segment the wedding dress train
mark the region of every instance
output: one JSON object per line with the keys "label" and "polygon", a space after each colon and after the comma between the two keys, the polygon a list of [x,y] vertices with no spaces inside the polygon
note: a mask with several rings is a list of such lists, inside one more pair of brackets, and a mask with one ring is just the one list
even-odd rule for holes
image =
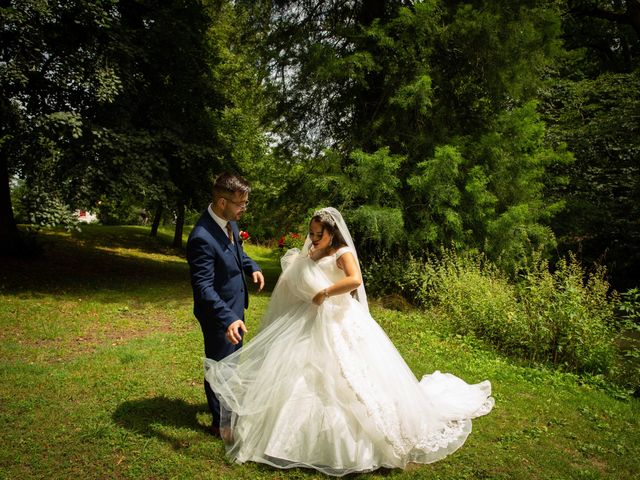
{"label": "wedding dress train", "polygon": [[227,454],[236,462],[256,461],[282,468],[299,466],[313,468],[329,475],[341,476],[353,472],[370,471],[381,467],[402,468],[411,462],[428,463],[441,459],[461,446],[471,431],[471,419],[488,413],[493,407],[490,382],[486,381],[471,386],[453,375],[436,371],[418,381],[384,332],[370,315],[366,307],[348,294],[331,297],[318,307],[311,302],[313,295],[345,276],[335,261],[350,248],[342,248],[335,254],[316,261],[296,251],[290,251],[283,260],[283,273],[274,292],[260,332],[240,350],[220,362],[205,359],[205,376],[224,408],[222,424],[231,428],[233,438],[227,443]]}

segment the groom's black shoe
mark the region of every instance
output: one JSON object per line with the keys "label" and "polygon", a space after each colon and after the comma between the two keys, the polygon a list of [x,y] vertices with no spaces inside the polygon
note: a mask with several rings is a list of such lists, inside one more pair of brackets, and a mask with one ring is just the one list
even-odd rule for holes
{"label": "groom's black shoe", "polygon": [[222,438],[221,435],[219,426],[211,425],[208,431],[209,431],[209,433],[215,437],[220,438]]}

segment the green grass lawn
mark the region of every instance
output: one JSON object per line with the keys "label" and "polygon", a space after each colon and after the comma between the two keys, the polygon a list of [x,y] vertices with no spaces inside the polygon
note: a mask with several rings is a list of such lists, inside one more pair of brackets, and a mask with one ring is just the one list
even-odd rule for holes
{"label": "green grass lawn", "polygon": [[[225,460],[223,443],[207,434],[204,427],[210,422],[202,386],[202,340],[198,324],[191,314],[192,300],[185,254],[169,248],[170,234],[162,231],[158,239],[149,239],[147,228],[87,226],[79,233],[41,232],[46,256],[28,260],[0,259],[0,478],[141,478],[282,479],[327,477],[303,469],[282,471],[256,464],[234,465]],[[501,478],[506,479],[617,479],[640,478],[640,401],[620,397],[579,377],[521,366],[465,339],[439,335],[427,314],[414,311],[399,312],[374,306],[372,311],[417,376],[437,369],[454,373],[469,382],[491,379],[497,404],[490,415],[474,421],[474,431],[461,449],[440,462],[403,471],[383,471],[351,477],[407,479]],[[263,266],[271,289],[278,273],[278,257],[266,248],[248,245],[247,252]],[[252,336],[270,297],[268,292],[253,295],[246,319]]]}

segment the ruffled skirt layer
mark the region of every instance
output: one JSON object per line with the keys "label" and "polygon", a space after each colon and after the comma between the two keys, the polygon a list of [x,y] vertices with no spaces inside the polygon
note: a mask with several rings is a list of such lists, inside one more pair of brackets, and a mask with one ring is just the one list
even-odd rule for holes
{"label": "ruffled skirt layer", "polygon": [[277,314],[270,324],[242,349],[220,362],[205,359],[205,377],[221,401],[223,426],[231,428],[233,438],[227,444],[227,454],[236,462],[256,461],[282,468],[301,466],[316,469],[326,474],[339,476],[353,472],[371,471],[380,467],[403,468],[410,462],[429,463],[441,459],[461,446],[471,431],[471,419],[488,413],[493,406],[490,383],[486,381],[471,386],[455,376],[436,371],[418,381],[384,332],[365,309],[347,294],[332,298],[319,307],[301,300],[290,299],[287,308]]}

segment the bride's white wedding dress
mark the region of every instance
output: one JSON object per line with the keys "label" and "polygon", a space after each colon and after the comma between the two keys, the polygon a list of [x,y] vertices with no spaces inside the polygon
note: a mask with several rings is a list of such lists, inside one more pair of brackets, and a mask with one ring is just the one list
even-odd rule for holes
{"label": "bride's white wedding dress", "polygon": [[266,463],[281,468],[300,466],[313,468],[331,476],[373,470],[380,467],[403,468],[410,462],[429,463],[441,459],[461,446],[471,431],[471,419],[488,413],[493,406],[490,383],[486,381],[472,386],[452,375],[436,371],[418,381],[384,332],[370,315],[366,306],[347,294],[330,297],[319,307],[310,301],[316,293],[344,277],[336,262],[339,256],[350,250],[346,247],[316,262],[297,251],[290,251],[283,260],[283,272],[274,292],[260,332],[240,350],[221,362],[205,359],[205,376],[227,411],[222,420],[232,429],[233,438],[227,443],[227,452],[231,459],[239,463],[250,461]]}

